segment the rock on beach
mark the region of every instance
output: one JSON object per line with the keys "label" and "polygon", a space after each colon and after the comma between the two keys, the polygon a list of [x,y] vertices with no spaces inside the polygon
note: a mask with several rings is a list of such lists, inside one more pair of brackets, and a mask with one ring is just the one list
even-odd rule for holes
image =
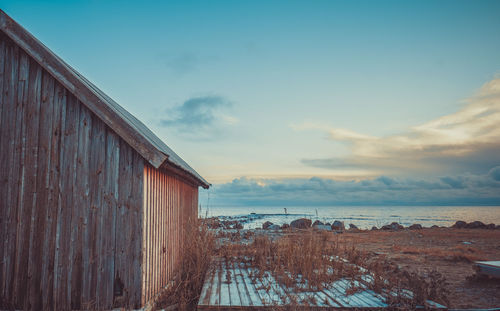
{"label": "rock on beach", "polygon": [[331,226],[323,225],[316,224],[318,225],[313,225],[313,228],[317,230],[324,230],[329,231],[333,230],[331,228]]}
{"label": "rock on beach", "polygon": [[420,224],[413,224],[408,228],[411,230],[419,230],[423,229],[422,225]]}
{"label": "rock on beach", "polygon": [[304,218],[300,218],[300,219],[295,220],[290,223],[290,227],[292,228],[301,229],[307,229],[311,227],[312,221],[309,219]]}
{"label": "rock on beach", "polygon": [[335,220],[331,226],[332,230],[337,231],[344,231],[345,229],[345,227],[344,222],[343,222],[336,220]]}
{"label": "rock on beach", "polygon": [[324,225],[324,223],[318,220],[315,220],[313,224],[312,225],[313,227],[319,225]]}
{"label": "rock on beach", "polygon": [[268,221],[267,221],[263,223],[262,226],[263,229],[267,229],[272,225],[274,225],[272,222]]}

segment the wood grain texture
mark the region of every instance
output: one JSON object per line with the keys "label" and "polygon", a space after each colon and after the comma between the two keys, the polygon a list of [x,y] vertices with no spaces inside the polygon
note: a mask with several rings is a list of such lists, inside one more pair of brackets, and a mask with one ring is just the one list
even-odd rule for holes
{"label": "wood grain texture", "polygon": [[[115,260],[121,263],[124,285],[131,298],[123,304],[140,308],[141,289],[142,237],[143,204],[142,200],[144,161],[142,157],[26,53],[5,36],[0,34],[0,127],[0,148],[8,151],[0,153],[0,210],[1,216],[0,291],[2,308],[11,308],[36,310],[93,307],[99,302],[103,308],[112,308],[114,302]],[[120,228],[116,224],[117,202],[121,202],[127,213],[122,215]],[[124,253],[120,255],[115,250],[116,242]],[[98,275],[103,275],[103,283],[98,283]],[[98,271],[98,263],[105,273]],[[99,228],[101,219],[104,225]]]}
{"label": "wood grain texture", "polygon": [[0,152],[0,297],[0,308],[37,310],[46,309],[110,309],[114,307],[140,308],[173,279],[182,262],[182,248],[189,219],[197,219],[198,183],[182,169],[167,165],[156,169],[126,140],[105,122],[64,84],[15,42],[0,31],[0,149],[7,152]]}
{"label": "wood grain texture", "polygon": [[198,188],[184,182],[175,173],[162,169],[156,169],[146,164],[144,168],[144,217],[145,215],[143,236],[144,250],[143,271],[143,284],[144,288],[142,302],[147,302],[171,281],[182,262],[182,247],[184,243],[184,230],[189,230],[189,219],[197,219],[197,210]]}

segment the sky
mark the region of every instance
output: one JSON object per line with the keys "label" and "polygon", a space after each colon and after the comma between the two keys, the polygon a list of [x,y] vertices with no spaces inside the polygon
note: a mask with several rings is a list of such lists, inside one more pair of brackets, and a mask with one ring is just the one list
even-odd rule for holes
{"label": "sky", "polygon": [[214,186],[207,192],[201,191],[200,199],[203,203],[210,196],[213,205],[370,204],[500,205],[500,1],[146,1],[0,1],[0,7],[52,50],[142,121]]}

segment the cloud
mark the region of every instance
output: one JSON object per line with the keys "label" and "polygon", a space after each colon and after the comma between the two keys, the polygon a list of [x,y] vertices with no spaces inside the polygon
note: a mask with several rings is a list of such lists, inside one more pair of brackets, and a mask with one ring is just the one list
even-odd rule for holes
{"label": "cloud", "polygon": [[238,122],[238,119],[229,115],[223,114],[223,111],[232,107],[232,103],[223,97],[219,96],[204,96],[200,97],[194,97],[187,100],[182,104],[167,110],[167,116],[160,120],[161,126],[170,128],[175,130],[182,135],[200,139],[213,138],[222,135],[221,131],[225,127],[233,125]]}
{"label": "cloud", "polygon": [[492,179],[496,181],[500,182],[500,166],[499,166],[492,168],[488,173],[488,174],[491,178]]}
{"label": "cloud", "polygon": [[487,174],[444,176],[433,178],[418,179],[414,178],[393,178],[384,176],[356,181],[341,181],[332,179],[315,177],[307,178],[275,179],[256,179],[243,177],[224,184],[215,184],[211,191],[211,202],[215,205],[315,205],[417,205],[421,204],[432,205],[500,205],[500,178],[496,179],[500,171],[500,167],[495,167]]}
{"label": "cloud", "polygon": [[500,79],[495,79],[482,86],[475,96],[467,99],[467,105],[455,113],[450,114],[411,128],[407,132],[396,135],[381,137],[370,136],[347,129],[327,127],[323,125],[316,126],[310,122],[292,127],[297,130],[313,129],[325,131],[331,140],[344,142],[349,146],[351,153],[348,157],[316,158],[301,159],[304,165],[328,169],[351,168],[359,168],[392,173],[404,171],[408,173],[438,173],[455,172],[459,170],[473,172],[483,172],[492,167],[500,164]]}

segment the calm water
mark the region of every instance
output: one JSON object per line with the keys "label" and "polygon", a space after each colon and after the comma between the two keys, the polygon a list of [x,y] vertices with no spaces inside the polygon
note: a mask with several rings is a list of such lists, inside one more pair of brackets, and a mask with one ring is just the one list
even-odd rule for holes
{"label": "calm water", "polygon": [[261,227],[263,222],[268,221],[278,224],[289,223],[297,218],[304,217],[325,222],[336,220],[344,221],[346,225],[352,223],[361,228],[370,228],[374,225],[378,227],[395,222],[408,226],[414,223],[418,223],[424,226],[450,226],[458,220],[463,220],[467,222],[478,220],[487,224],[491,223],[500,224],[500,206],[388,206],[384,207],[378,206],[338,206],[328,207],[324,206],[318,207],[287,207],[286,215],[283,207],[253,207],[209,207],[208,214],[206,208],[201,209],[201,216],[247,216],[254,212],[253,218],[244,228],[252,228]]}

